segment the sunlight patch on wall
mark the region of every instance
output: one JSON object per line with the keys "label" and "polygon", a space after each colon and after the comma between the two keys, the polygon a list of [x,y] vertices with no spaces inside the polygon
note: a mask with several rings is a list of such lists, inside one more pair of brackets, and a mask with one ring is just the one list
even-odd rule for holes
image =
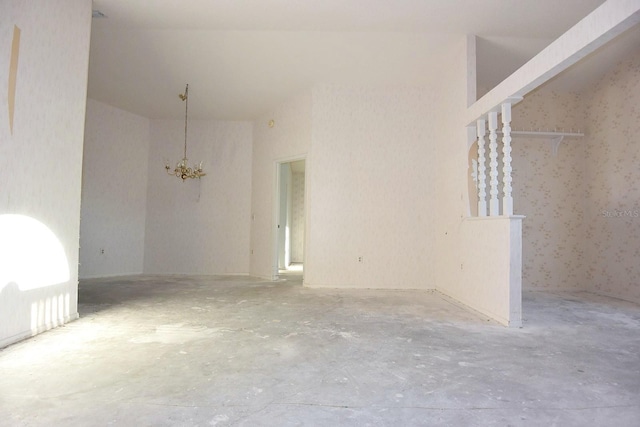
{"label": "sunlight patch on wall", "polygon": [[10,283],[16,283],[20,291],[25,291],[54,285],[68,281],[70,277],[68,262],[63,246],[55,235],[47,226],[36,220],[27,216],[14,214],[0,215],[0,290]]}

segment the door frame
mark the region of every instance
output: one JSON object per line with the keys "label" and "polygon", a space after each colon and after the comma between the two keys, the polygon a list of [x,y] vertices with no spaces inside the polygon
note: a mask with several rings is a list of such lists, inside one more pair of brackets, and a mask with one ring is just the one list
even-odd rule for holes
{"label": "door frame", "polygon": [[[280,192],[281,176],[281,165],[301,160],[305,160],[305,187],[304,191],[305,203],[304,242],[303,265],[306,265],[307,231],[307,211],[307,166],[308,162],[306,153],[277,159],[274,162],[274,187],[273,196],[272,231],[271,280],[275,281],[279,280],[279,238],[278,227],[280,216],[280,202],[281,196]],[[304,279],[304,270],[303,272],[303,281]]]}

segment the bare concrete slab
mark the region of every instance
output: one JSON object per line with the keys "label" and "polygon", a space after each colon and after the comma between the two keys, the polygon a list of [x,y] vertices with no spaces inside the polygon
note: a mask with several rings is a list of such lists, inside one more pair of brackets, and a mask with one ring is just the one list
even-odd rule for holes
{"label": "bare concrete slab", "polygon": [[84,281],[80,286],[80,320],[0,351],[0,425],[245,426],[463,426],[471,425],[580,426],[640,426],[640,306],[586,293],[559,294],[524,293],[524,329],[508,329],[457,306],[435,292],[307,289],[294,275],[281,282],[266,282],[246,277],[144,276]]}

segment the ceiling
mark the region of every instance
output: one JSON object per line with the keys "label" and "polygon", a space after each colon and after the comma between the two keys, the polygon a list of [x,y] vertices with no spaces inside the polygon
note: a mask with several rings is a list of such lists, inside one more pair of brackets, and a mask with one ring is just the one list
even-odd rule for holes
{"label": "ceiling", "polygon": [[[443,72],[443,61],[464,34],[478,34],[478,81],[480,86],[491,88],[602,3],[601,0],[408,0],[155,0],[94,0],[93,8],[107,16],[93,19],[89,75],[89,97],[149,118],[180,118],[184,113],[183,104],[177,96],[189,82],[190,118],[236,120],[251,120],[278,105],[297,93],[318,84],[399,85],[424,85]],[[633,38],[632,49],[640,45]]]}
{"label": "ceiling", "polygon": [[[478,95],[481,96],[496,85],[547,46],[551,42],[543,39],[498,37],[478,38],[477,45],[478,64],[477,65]],[[619,62],[630,55],[640,52],[640,26],[636,26],[595,51],[552,79],[543,86],[547,89],[562,92],[580,92],[596,83],[605,73]]]}

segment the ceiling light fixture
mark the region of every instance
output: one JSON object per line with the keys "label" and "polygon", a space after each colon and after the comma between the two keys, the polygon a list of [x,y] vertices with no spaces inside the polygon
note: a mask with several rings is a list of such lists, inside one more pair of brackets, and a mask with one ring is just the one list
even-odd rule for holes
{"label": "ceiling light fixture", "polygon": [[180,99],[185,102],[185,109],[184,154],[183,159],[177,163],[173,171],[171,171],[170,165],[166,161],[165,168],[168,174],[180,178],[184,181],[188,178],[200,178],[206,175],[202,169],[202,162],[192,168],[188,166],[187,151],[187,138],[188,116],[188,83],[187,85],[184,94],[179,94]]}

